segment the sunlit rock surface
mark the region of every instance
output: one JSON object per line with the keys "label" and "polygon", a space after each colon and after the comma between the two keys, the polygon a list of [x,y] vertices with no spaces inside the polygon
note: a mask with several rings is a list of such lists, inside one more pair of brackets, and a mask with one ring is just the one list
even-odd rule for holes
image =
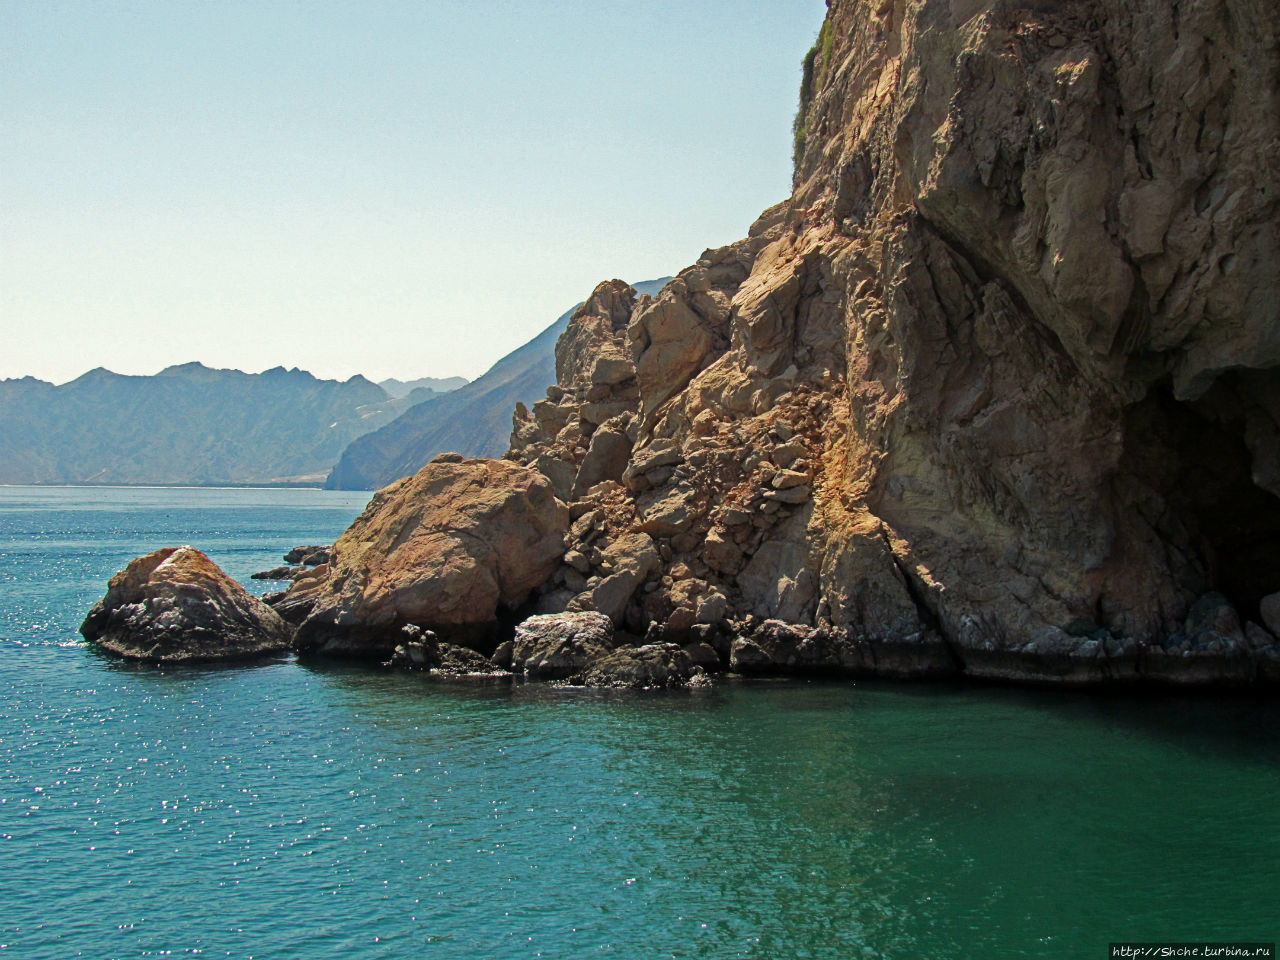
{"label": "sunlit rock surface", "polygon": [[560,565],[568,522],[568,509],[556,499],[550,482],[539,472],[504,461],[468,460],[456,455],[442,455],[417,473],[382,490],[333,547],[324,575],[299,587],[313,592],[310,611],[296,634],[299,651],[385,658],[393,652],[400,628],[407,624],[435,630],[444,638],[477,640],[495,629],[500,613],[514,610]]}
{"label": "sunlit rock surface", "polygon": [[285,650],[290,644],[292,628],[268,606],[248,594],[204,554],[190,546],[162,549],[134,560],[110,580],[105,597],[92,608],[79,631],[103,649],[128,658],[155,661],[188,661],[242,659]]}

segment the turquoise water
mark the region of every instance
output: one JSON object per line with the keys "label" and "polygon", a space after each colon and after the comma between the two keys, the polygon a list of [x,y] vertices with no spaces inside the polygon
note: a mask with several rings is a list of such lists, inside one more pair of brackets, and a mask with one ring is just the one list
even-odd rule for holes
{"label": "turquoise water", "polygon": [[330,541],[362,507],[363,496],[319,491],[0,489],[0,958],[207,956],[245,958],[863,958],[1105,957],[1110,940],[1280,940],[1280,709],[1247,697],[1103,697],[1054,691],[861,683],[723,685],[706,693],[625,695],[530,686],[456,687],[374,669],[306,666],[287,659],[240,668],[144,668],[105,658],[80,643],[75,628],[112,573],[131,557],[167,543],[197,544],[238,578],[275,563],[289,545]]}

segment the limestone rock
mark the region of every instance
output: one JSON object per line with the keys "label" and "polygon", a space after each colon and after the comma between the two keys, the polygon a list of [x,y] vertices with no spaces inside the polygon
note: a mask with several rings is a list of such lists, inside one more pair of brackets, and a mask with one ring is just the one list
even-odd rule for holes
{"label": "limestone rock", "polygon": [[433,461],[415,475],[382,490],[334,546],[330,574],[318,590],[314,609],[298,630],[299,650],[385,658],[394,646],[395,634],[404,623],[424,626],[449,637],[470,637],[492,629],[500,610],[514,610],[560,566],[568,523],[568,508],[554,497],[550,482],[538,472],[504,461],[470,460]]}
{"label": "limestone rock", "polygon": [[249,658],[286,649],[291,642],[292,628],[265,604],[248,594],[203,553],[191,547],[165,548],[133,560],[110,580],[105,597],[94,606],[79,629],[84,636],[106,650],[133,659],[169,662]]}

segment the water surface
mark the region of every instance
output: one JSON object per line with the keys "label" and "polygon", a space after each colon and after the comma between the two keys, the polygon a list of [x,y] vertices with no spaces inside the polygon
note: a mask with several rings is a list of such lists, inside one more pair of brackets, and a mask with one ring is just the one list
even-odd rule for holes
{"label": "water surface", "polygon": [[313,491],[0,489],[0,955],[26,958],[183,956],[285,958],[587,958],[1105,957],[1110,940],[1276,940],[1280,880],[1280,710],[1252,697],[1105,697],[1055,691],[868,683],[723,685],[708,692],[632,695],[532,686],[455,686],[369,668],[306,666],[286,658],[238,668],[136,666],[102,656],[79,642],[75,629],[111,574],[138,553],[189,541],[242,580],[296,543],[332,541],[368,496]]}

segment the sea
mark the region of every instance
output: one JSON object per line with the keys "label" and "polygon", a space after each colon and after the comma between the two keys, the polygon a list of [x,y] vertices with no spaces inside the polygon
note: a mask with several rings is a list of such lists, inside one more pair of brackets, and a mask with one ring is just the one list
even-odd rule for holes
{"label": "sea", "polygon": [[1097,958],[1119,942],[1273,942],[1280,938],[1280,712],[1274,699],[1247,694],[1124,694],[933,683],[726,681],[704,691],[624,693],[535,685],[445,683],[369,665],[302,663],[289,656],[238,666],[148,666],[107,657],[80,639],[77,625],[128,559],[166,545],[194,544],[253,591],[273,586],[247,578],[299,544],[331,542],[362,509],[369,495],[307,490],[0,487],[0,958],[522,958],[831,958]]}

